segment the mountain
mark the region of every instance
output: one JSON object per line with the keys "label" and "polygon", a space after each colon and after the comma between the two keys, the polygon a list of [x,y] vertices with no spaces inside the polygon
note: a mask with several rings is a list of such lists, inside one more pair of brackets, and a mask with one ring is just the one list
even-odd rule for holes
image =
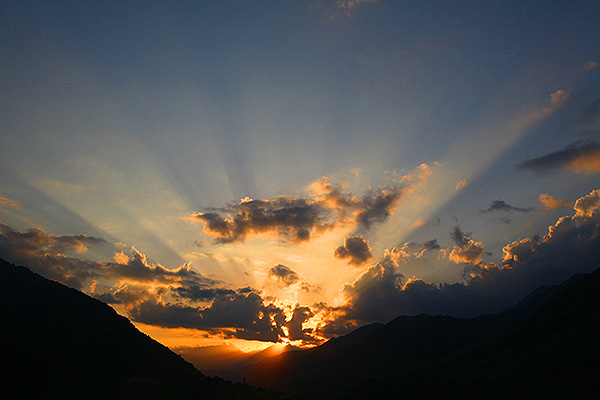
{"label": "mountain", "polygon": [[[14,398],[26,397],[108,399],[166,398],[181,399],[244,399],[309,398],[311,394],[339,399],[394,398],[418,399],[439,398],[596,398],[586,394],[597,387],[595,379],[600,350],[600,271],[577,276],[558,286],[540,288],[514,307],[501,313],[466,320],[444,316],[399,317],[387,324],[370,324],[310,350],[292,350],[263,360],[240,371],[250,384],[259,384],[267,388],[306,393],[291,396],[206,377],[181,357],[137,330],[126,318],[119,315],[109,306],[85,294],[44,278],[26,269],[0,260],[0,316],[3,338],[0,354],[4,369],[0,379],[5,394]],[[262,359],[269,352],[252,354]]]}
{"label": "mountain", "polygon": [[[400,317],[384,325],[369,325],[310,350],[288,353],[267,359],[243,370],[249,384],[280,390],[297,391],[330,396],[349,396],[367,390],[380,389],[378,398],[387,393],[382,388],[390,388],[389,393],[398,393],[392,389],[402,390],[393,383],[442,360],[448,357],[452,359],[493,343],[503,343],[525,324],[540,318],[540,313],[555,299],[583,280],[591,280],[589,276],[578,275],[558,286],[540,288],[514,307],[498,314],[486,315],[468,320],[444,316],[421,315],[412,317]],[[574,315],[579,315],[580,305],[568,303],[564,306]],[[537,345],[541,332],[530,332],[530,345]]]}
{"label": "mountain", "polygon": [[177,398],[243,399],[276,398],[277,394],[206,377],[181,357],[136,329],[128,319],[119,315],[109,306],[83,293],[42,277],[23,267],[18,267],[0,259],[0,316],[3,339],[0,353],[4,371],[0,376],[4,394],[12,392],[16,399],[38,394],[47,398],[130,399]]}
{"label": "mountain", "polygon": [[480,345],[470,351],[459,354],[423,369],[413,371],[395,379],[383,379],[364,382],[360,388],[356,387],[352,396],[346,397],[356,399],[369,398],[388,399],[397,398],[400,390],[405,398],[434,399],[440,398],[481,399],[523,399],[540,398],[563,399],[596,399],[598,395],[598,377],[600,353],[600,269],[583,277],[577,277],[571,286],[559,293],[536,311],[533,316],[520,326],[494,340]]}

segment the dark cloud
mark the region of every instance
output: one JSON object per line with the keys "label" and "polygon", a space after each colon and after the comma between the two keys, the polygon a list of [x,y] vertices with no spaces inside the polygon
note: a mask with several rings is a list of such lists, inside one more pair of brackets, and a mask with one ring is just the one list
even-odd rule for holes
{"label": "dark cloud", "polygon": [[358,225],[357,227],[359,231],[367,231],[371,228],[373,224],[385,222],[394,211],[399,202],[406,193],[415,184],[414,180],[418,181],[430,173],[426,167],[422,167],[421,172],[418,178],[408,175],[382,189],[371,189],[361,198],[354,197],[351,193],[345,193],[339,188],[334,187],[327,178],[322,178],[313,189],[320,194],[320,200],[327,206],[335,210],[338,214],[338,221],[346,221],[350,214],[352,218]]}
{"label": "dark cloud", "polygon": [[372,320],[377,321],[386,320],[392,317],[386,307],[381,307],[380,301],[391,298],[397,293],[402,281],[403,277],[398,268],[398,254],[393,250],[386,254],[383,260],[372,266],[355,281],[351,284],[344,286],[342,290],[345,296],[350,300],[349,306],[352,311],[353,318],[362,321]]}
{"label": "dark cloud", "polygon": [[16,264],[25,265],[41,275],[80,290],[93,281],[105,278],[142,283],[177,284],[195,285],[207,287],[218,283],[192,270],[189,264],[184,264],[174,269],[168,269],[159,264],[150,264],[145,255],[133,248],[131,257],[122,252],[114,253],[115,262],[104,262],[87,260],[80,258],[83,253],[87,252],[89,246],[98,246],[106,243],[103,239],[85,235],[51,235],[38,228],[30,228],[23,232],[16,231],[8,225],[0,223],[0,257]]}
{"label": "dark cloud", "polygon": [[352,236],[344,238],[344,244],[335,249],[334,254],[336,258],[343,259],[348,259],[348,262],[353,265],[358,266],[362,265],[372,258],[371,251],[368,241],[362,236]]}
{"label": "dark cloud", "polygon": [[318,235],[339,225],[354,224],[358,231],[367,231],[375,224],[385,222],[393,213],[401,199],[431,174],[431,168],[423,163],[415,173],[392,180],[382,189],[370,189],[361,199],[335,186],[325,177],[309,186],[312,196],[306,199],[285,196],[281,196],[271,200],[253,200],[247,198],[223,208],[207,208],[206,212],[194,213],[187,218],[204,224],[204,232],[215,238],[215,243],[230,243],[244,240],[250,236],[262,234],[273,234],[286,241],[297,243],[307,241]]}
{"label": "dark cloud", "polygon": [[464,247],[469,244],[470,240],[471,241],[470,237],[471,233],[466,233],[461,230],[459,226],[455,226],[452,230],[450,234],[451,238],[458,247]]}
{"label": "dark cloud", "polygon": [[0,257],[13,263],[27,266],[33,270],[50,279],[56,280],[75,288],[81,289],[86,281],[96,279],[102,275],[102,263],[92,261],[82,260],[73,256],[87,251],[88,247],[105,243],[103,239],[85,235],[75,235],[53,236],[38,228],[30,228],[23,232],[16,231],[10,226],[0,222]]}
{"label": "dark cloud", "polygon": [[437,239],[432,239],[423,243],[413,242],[407,242],[395,248],[398,254],[399,259],[406,263],[410,262],[411,259],[416,258],[421,258],[426,252],[436,250],[443,250],[439,244]]}
{"label": "dark cloud", "polygon": [[289,286],[301,281],[300,277],[297,273],[286,266],[280,264],[269,268],[268,272],[270,276],[276,279],[285,286]]}
{"label": "dark cloud", "polygon": [[534,159],[523,162],[517,165],[517,168],[523,170],[529,170],[541,173],[547,172],[553,169],[564,169],[574,173],[585,173],[600,172],[600,145],[592,140],[586,140],[584,141],[577,141],[560,150],[550,153]]}
{"label": "dark cloud", "polygon": [[386,221],[392,213],[404,193],[401,187],[395,187],[387,190],[377,191],[371,191],[361,199],[361,202],[358,208],[357,219],[359,225],[359,229],[365,230],[369,230],[374,223],[380,223]]}
{"label": "dark cloud", "polygon": [[99,300],[105,303],[114,305],[121,304],[122,304],[122,301],[116,296],[112,293],[102,293],[100,294],[96,294],[94,297]]}
{"label": "dark cloud", "polygon": [[191,217],[204,223],[206,233],[216,237],[215,242],[220,243],[230,243],[236,241],[243,241],[249,235],[264,233],[275,233],[282,238],[294,242],[302,242],[310,239],[312,234],[321,232],[331,228],[332,224],[329,220],[329,211],[314,201],[287,197],[279,197],[273,200],[258,200],[242,201],[231,210],[230,216],[224,217],[216,213],[203,213],[195,214]]}
{"label": "dark cloud", "polygon": [[502,211],[509,212],[507,211],[524,212],[530,212],[534,210],[534,207],[522,208],[513,206],[509,204],[502,200],[494,200],[486,210],[480,210],[480,212],[487,212]]}
{"label": "dark cloud", "polygon": [[25,252],[44,250],[49,253],[70,252],[81,253],[88,250],[88,246],[92,246],[107,243],[103,239],[83,234],[79,235],[59,235],[53,236],[34,226],[23,232],[16,231],[9,226],[0,222],[0,234],[2,239],[2,243],[6,245],[11,245],[20,249]]}
{"label": "dark cloud", "polygon": [[257,293],[252,291],[247,293],[235,292],[226,292],[216,293],[212,304],[207,307],[194,307],[178,303],[166,303],[153,299],[149,299],[133,306],[128,310],[128,314],[131,319],[138,322],[169,328],[177,328],[177,327],[205,330],[215,333],[220,333],[226,336],[244,339],[277,342],[282,337],[286,336],[282,329],[285,323],[285,315],[281,309],[271,304],[265,305],[263,298]]}
{"label": "dark cloud", "polygon": [[600,172],[600,145],[597,141],[600,137],[600,99],[592,101],[580,111],[577,117],[573,119],[571,124],[562,130],[568,133],[578,135],[586,139],[576,141],[561,149],[521,163],[516,166],[518,169],[531,170],[540,173],[544,173],[556,169],[562,169],[567,170],[573,173],[593,173]]}
{"label": "dark cloud", "polygon": [[150,291],[148,285],[141,285],[130,282],[126,284],[120,284],[108,292],[92,294],[94,297],[109,304],[117,305],[122,305],[126,308],[130,308],[134,305],[152,299],[159,298],[168,292],[168,288],[164,286],[158,288],[158,289]]}
{"label": "dark cloud", "polygon": [[432,239],[420,244],[418,243],[416,244],[418,251],[413,254],[416,258],[419,258],[423,256],[426,252],[436,250],[440,250],[441,248],[440,244],[439,244],[437,239]]}
{"label": "dark cloud", "polygon": [[171,289],[178,297],[195,301],[202,302],[206,302],[214,300],[218,296],[234,294],[236,293],[233,290],[224,288],[210,288],[202,287],[198,285],[192,285],[188,286],[176,287]]}
{"label": "dark cloud", "polygon": [[117,263],[105,263],[104,269],[107,276],[117,279],[130,279],[139,282],[173,283],[182,282],[204,286],[212,286],[218,282],[207,278],[191,269],[190,265],[186,263],[175,269],[168,269],[159,264],[153,264],[149,263],[146,256],[133,247],[132,248],[133,257],[129,257],[123,252],[115,253],[114,259]]}
{"label": "dark cloud", "polygon": [[441,247],[438,242],[437,239],[433,239],[423,243],[423,246],[422,246],[424,250],[433,250],[440,249]]}
{"label": "dark cloud", "polygon": [[309,307],[296,306],[293,311],[292,318],[285,325],[288,330],[288,336],[289,340],[301,340],[307,343],[316,341],[315,337],[312,336],[314,330],[310,328],[304,328],[303,325],[304,323],[314,316],[314,314]]}

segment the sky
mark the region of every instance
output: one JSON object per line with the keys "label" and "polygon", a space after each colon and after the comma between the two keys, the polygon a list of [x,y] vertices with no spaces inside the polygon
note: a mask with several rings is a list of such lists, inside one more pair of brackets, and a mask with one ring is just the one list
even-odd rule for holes
{"label": "sky", "polygon": [[554,284],[600,266],[600,3],[593,1],[550,2],[528,1],[457,2],[358,0],[223,1],[193,2],[3,1],[0,6],[0,257],[82,291],[111,305],[140,329],[170,347],[231,343],[246,351],[276,343],[312,346],[368,323],[389,321],[400,315],[444,314],[467,318],[510,307],[540,285]]}

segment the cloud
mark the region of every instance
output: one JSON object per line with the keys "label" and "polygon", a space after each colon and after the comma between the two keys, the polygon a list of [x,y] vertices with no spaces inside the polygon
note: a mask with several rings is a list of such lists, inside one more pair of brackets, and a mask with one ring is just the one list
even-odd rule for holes
{"label": "cloud", "polygon": [[107,276],[121,280],[125,279],[141,283],[178,283],[182,282],[204,286],[211,286],[218,282],[202,275],[192,270],[189,263],[185,263],[178,267],[173,269],[169,269],[159,264],[155,264],[149,263],[146,256],[140,252],[133,246],[130,251],[134,254],[130,257],[123,252],[115,252],[114,257],[115,263],[105,263],[103,268]]}
{"label": "cloud", "polygon": [[451,237],[456,244],[451,251],[448,256],[451,261],[458,264],[463,263],[474,264],[478,264],[482,262],[481,256],[485,253],[485,247],[483,243],[474,241],[470,236],[470,233],[463,233],[460,228],[457,226],[452,229]]}
{"label": "cloud", "polygon": [[465,177],[465,179],[463,179],[459,182],[457,184],[455,188],[458,191],[468,186],[468,181]]}
{"label": "cloud", "polygon": [[416,315],[424,313],[433,314],[444,314],[464,316],[472,312],[480,312],[490,307],[489,302],[482,302],[483,297],[468,293],[468,285],[464,283],[434,285],[414,277],[406,279],[400,270],[401,252],[398,247],[384,253],[383,259],[370,267],[353,282],[344,286],[342,292],[346,300],[344,305],[337,307],[330,307],[324,304],[315,305],[315,309],[320,311],[325,315],[324,322],[318,325],[317,333],[326,337],[347,333],[359,326],[370,323],[379,322],[385,323],[401,315]]}
{"label": "cloud", "polygon": [[327,316],[317,329],[317,333],[327,336],[342,334],[364,324],[375,322],[388,322],[399,315],[442,314],[468,318],[486,313],[497,312],[511,306],[540,286],[560,283],[577,273],[587,273],[597,269],[600,262],[600,190],[595,190],[575,202],[575,216],[563,216],[548,228],[548,233],[542,237],[534,236],[513,242],[503,247],[503,257],[500,264],[483,262],[480,257],[484,252],[483,244],[472,240],[469,234],[463,232],[457,227],[453,229],[452,236],[456,244],[454,250],[460,249],[462,257],[455,260],[465,264],[464,282],[434,284],[415,277],[406,280],[400,269],[403,257],[401,248],[395,248],[385,253],[383,259],[370,267],[352,283],[344,286],[342,292],[346,300],[344,305],[334,308],[321,303],[312,308]]}
{"label": "cloud", "polygon": [[[133,248],[129,254],[124,251],[114,253],[114,262],[101,262],[82,260],[77,257],[89,247],[104,244],[103,239],[82,235],[53,236],[36,227],[20,233],[6,224],[0,224],[0,255],[10,261],[24,264],[45,275],[58,276],[74,286],[108,277],[117,281],[110,291],[96,295],[100,299],[120,306],[133,321],[165,327],[179,327],[203,330],[226,337],[271,341],[292,340],[317,341],[320,336],[333,336],[370,322],[386,322],[400,315],[437,314],[471,317],[488,312],[496,312],[512,305],[539,286],[558,283],[577,273],[590,272],[598,267],[600,260],[600,188],[578,199],[573,206],[574,215],[560,217],[543,237],[534,236],[515,241],[503,247],[503,257],[499,263],[483,262],[486,247],[457,226],[450,233],[455,245],[447,251],[449,259],[464,269],[464,281],[456,283],[431,283],[417,277],[406,278],[401,269],[405,262],[429,250],[444,250],[435,238],[422,243],[410,242],[385,252],[382,259],[370,266],[352,282],[343,286],[340,292],[345,303],[336,307],[321,303],[284,308],[275,304],[276,300],[250,287],[234,289],[224,287],[218,282],[193,271],[188,264],[172,269],[150,263],[145,255]],[[280,263],[269,269],[269,275],[285,284],[296,284],[300,278],[298,274]],[[305,327],[316,318],[317,327],[313,329]]]}
{"label": "cloud", "polygon": [[[51,235],[38,228],[31,228],[23,232],[16,231],[8,225],[0,222],[0,257],[16,264],[24,265],[48,278],[53,279],[80,290],[91,285],[97,290],[99,280],[110,280],[112,287],[102,293],[94,293],[95,297],[109,304],[120,305],[132,320],[161,327],[180,327],[206,330],[226,337],[277,342],[288,335],[283,329],[289,322],[292,334],[307,341],[318,340],[309,336],[311,329],[302,329],[302,325],[312,314],[300,307],[287,323],[283,309],[265,301],[259,292],[251,288],[242,288],[235,290],[221,286],[222,282],[214,280],[192,270],[188,263],[170,270],[159,264],[150,263],[145,255],[132,246],[130,256],[123,251],[114,253],[114,262],[90,261],[62,254],[68,252],[78,255],[86,251],[89,246],[105,244],[103,239],[85,235]],[[300,277],[293,271],[282,265],[271,268],[271,272],[287,283],[295,282]],[[206,307],[190,305],[196,302],[211,303]]]}
{"label": "cloud", "polygon": [[238,292],[217,294],[210,306],[206,307],[194,307],[178,303],[167,303],[151,299],[141,302],[128,310],[128,314],[131,319],[138,322],[169,328],[183,327],[184,328],[206,330],[220,333],[228,337],[232,337],[251,340],[257,340],[277,342],[279,338],[285,336],[281,328],[285,321],[285,316],[282,310],[272,305],[265,305],[260,295],[253,291],[248,293],[242,293]]}
{"label": "cloud", "polygon": [[555,198],[548,194],[541,194],[539,195],[539,199],[543,204],[545,209],[568,208],[572,207],[572,203],[568,202],[569,201],[555,199]]}
{"label": "cloud", "polygon": [[292,242],[300,242],[309,240],[312,232],[321,232],[331,228],[331,223],[327,222],[327,211],[314,201],[281,196],[273,200],[255,200],[243,201],[232,208],[232,217],[223,217],[216,213],[198,213],[191,217],[201,221],[205,224],[205,232],[216,237],[216,243],[230,243],[236,241],[242,241],[249,235],[264,233],[275,233],[279,236]]}
{"label": "cloud", "polygon": [[211,208],[204,212],[195,213],[185,218],[203,223],[205,233],[215,238],[215,243],[219,244],[243,241],[252,236],[263,234],[271,234],[285,241],[296,243],[307,241],[320,234],[337,226],[352,224],[361,232],[367,231],[377,224],[385,222],[393,213],[403,197],[414,190],[420,183],[431,175],[431,168],[423,163],[416,172],[389,181],[387,185],[379,189],[369,189],[365,195],[359,198],[335,186],[325,177],[307,187],[312,196],[308,198],[281,196],[271,200],[254,200],[246,198],[238,203],[219,209]]}
{"label": "cloud", "polygon": [[554,109],[558,109],[562,108],[568,104],[571,100],[573,96],[571,90],[567,91],[563,90],[557,90],[557,91],[551,94],[551,105]]}
{"label": "cloud", "polygon": [[362,265],[372,258],[371,249],[367,240],[362,236],[349,236],[344,239],[344,244],[335,249],[334,255],[336,258],[343,259],[348,259],[348,262],[353,265],[358,266]]}
{"label": "cloud", "polygon": [[545,173],[553,169],[563,169],[575,173],[591,173],[600,172],[600,144],[588,139],[587,141],[577,141],[558,151],[550,153],[540,157],[520,163],[517,168],[523,170],[529,170],[541,173]]}
{"label": "cloud", "polygon": [[[561,169],[579,174],[600,172],[600,145],[596,141],[600,133],[600,100],[596,99],[587,104],[572,121],[572,125],[564,129],[564,131],[586,137],[587,139],[575,141],[564,148],[518,164],[516,169],[529,170],[541,173],[545,173],[557,169]],[[564,100],[566,95],[555,95],[552,100],[559,103]]]}
{"label": "cloud", "polygon": [[105,262],[82,259],[81,255],[87,252],[89,247],[106,244],[105,239],[84,235],[51,235],[38,228],[33,227],[23,232],[16,231],[8,225],[0,223],[0,257],[16,264],[24,265],[46,277],[80,290],[87,287],[88,283],[102,279],[112,279],[120,283],[153,284],[176,284],[195,285],[206,287],[214,285],[218,282],[208,278],[192,270],[190,264],[184,264],[174,269],[168,269],[159,264],[153,264],[148,261],[146,256],[133,247],[131,248],[132,256],[128,256],[124,251],[114,253],[114,262]]}
{"label": "cloud", "polygon": [[85,281],[95,279],[101,276],[102,264],[97,262],[82,260],[76,257],[69,256],[68,254],[78,254],[86,252],[89,246],[93,246],[105,243],[103,239],[85,235],[50,235],[41,229],[34,227],[30,228],[23,232],[16,231],[10,226],[0,222],[0,257],[16,264],[26,265],[35,271],[50,279],[56,280],[78,289],[83,287]]}
{"label": "cloud", "polygon": [[360,276],[351,284],[344,285],[342,292],[349,301],[346,307],[351,310],[352,318],[362,321],[378,321],[388,319],[397,315],[390,315],[386,307],[383,307],[378,303],[383,300],[387,301],[396,294],[401,284],[403,277],[398,268],[398,261],[400,257],[398,249],[394,248],[386,253],[381,261],[372,266]]}
{"label": "cloud", "polygon": [[288,339],[292,341],[301,340],[307,343],[314,342],[318,340],[313,335],[313,328],[304,328],[302,325],[315,315],[309,307],[304,306],[296,306],[293,311],[291,319],[285,323],[288,333]]}
{"label": "cloud", "polygon": [[432,239],[423,243],[423,250],[427,251],[428,250],[433,250],[438,249],[441,247],[438,242],[437,239]]}
{"label": "cloud", "polygon": [[398,187],[377,191],[370,190],[368,194],[363,197],[358,208],[357,219],[359,226],[362,230],[369,230],[374,223],[380,223],[386,221],[392,213],[402,196],[403,192],[402,188]]}
{"label": "cloud", "polygon": [[13,208],[18,209],[22,208],[21,207],[20,203],[18,201],[8,198],[1,196],[0,197],[0,206],[4,206]]}
{"label": "cloud", "polygon": [[288,267],[280,264],[272,267],[268,270],[269,276],[273,277],[279,281],[279,282],[285,286],[289,286],[301,281],[300,276],[294,271]]}
{"label": "cloud", "polygon": [[206,302],[214,300],[218,296],[232,294],[236,293],[233,290],[225,288],[209,288],[198,285],[192,285],[188,286],[183,286],[170,289],[177,294],[180,298],[190,299],[189,300],[201,302]]}
{"label": "cloud", "polygon": [[494,200],[486,210],[480,210],[480,212],[486,212],[503,211],[507,212],[511,211],[522,212],[530,212],[535,209],[531,207],[527,208],[522,208],[513,206],[508,204],[502,200]]}
{"label": "cloud", "polygon": [[590,60],[586,62],[583,67],[583,70],[588,71],[590,71],[598,67],[599,64],[596,62],[592,60]]}
{"label": "cloud", "polygon": [[520,270],[545,274],[562,279],[575,272],[590,271],[598,267],[600,259],[600,214],[598,210],[600,203],[600,190],[594,190],[589,194],[577,200],[574,207],[576,212],[573,217],[565,216],[558,219],[556,223],[548,228],[548,233],[542,238],[537,237],[527,238],[513,242],[503,248],[504,257],[502,261],[502,270]]}
{"label": "cloud", "polygon": [[407,263],[414,258],[420,258],[428,251],[442,249],[437,239],[431,239],[423,243],[411,242],[405,242],[401,247],[396,246],[395,251],[399,259],[406,263]]}
{"label": "cloud", "polygon": [[584,218],[583,217],[589,218],[593,217],[597,209],[600,204],[600,189],[598,189],[593,191],[589,194],[579,199],[575,203],[574,208],[576,212],[576,217]]}
{"label": "cloud", "polygon": [[385,222],[392,215],[401,199],[419,184],[430,176],[431,170],[428,165],[422,164],[415,173],[406,175],[390,181],[384,188],[376,189],[370,189],[360,198],[354,196],[350,193],[344,193],[340,188],[336,188],[327,178],[322,178],[310,186],[310,190],[315,194],[322,204],[337,212],[339,222],[346,222],[350,221],[357,223],[359,231],[368,231],[374,224]]}

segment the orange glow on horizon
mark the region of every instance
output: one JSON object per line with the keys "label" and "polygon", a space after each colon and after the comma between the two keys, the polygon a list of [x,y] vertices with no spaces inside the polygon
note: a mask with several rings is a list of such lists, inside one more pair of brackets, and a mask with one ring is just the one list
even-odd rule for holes
{"label": "orange glow on horizon", "polygon": [[303,341],[291,341],[286,338],[282,338],[280,342],[276,343],[232,338],[225,338],[213,335],[201,330],[182,328],[163,328],[132,321],[136,328],[170,349],[175,349],[181,347],[199,347],[216,346],[225,344],[229,344],[246,353],[268,349],[275,355],[281,353],[287,346],[291,345],[295,347],[313,347],[304,345]]}

